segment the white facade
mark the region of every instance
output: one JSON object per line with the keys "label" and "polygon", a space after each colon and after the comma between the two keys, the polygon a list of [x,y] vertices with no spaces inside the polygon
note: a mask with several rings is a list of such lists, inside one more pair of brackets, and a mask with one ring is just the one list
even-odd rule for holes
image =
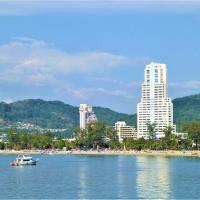
{"label": "white facade", "polygon": [[159,138],[164,137],[163,130],[166,126],[169,126],[174,127],[173,124],[173,105],[171,100],[168,96],[168,90],[167,71],[167,67],[165,64],[155,63],[150,63],[150,64],[146,66],[145,73],[145,79],[143,84],[142,85],[142,94],[141,101],[137,106],[137,130],[138,138],[145,137],[143,138],[148,138],[147,125],[147,123],[155,123],[156,125],[156,132],[157,138]]}
{"label": "white facade", "polygon": [[123,141],[124,138],[132,138],[136,139],[137,137],[137,132],[135,127],[134,126],[130,126],[126,125],[127,124],[123,121],[119,121],[115,123],[115,129],[117,132],[117,136],[118,134],[119,141]]}
{"label": "white facade", "polygon": [[97,120],[96,116],[93,110],[92,111],[92,107],[87,104],[80,104],[79,110],[80,116],[80,127],[81,129],[85,129],[87,124],[94,122],[98,121]]}

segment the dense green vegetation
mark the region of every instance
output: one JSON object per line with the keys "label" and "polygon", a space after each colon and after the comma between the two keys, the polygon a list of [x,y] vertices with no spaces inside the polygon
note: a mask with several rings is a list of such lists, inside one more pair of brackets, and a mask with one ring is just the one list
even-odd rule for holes
{"label": "dense green vegetation", "polygon": [[122,144],[122,146],[123,144],[125,149],[130,150],[130,149],[143,150],[147,149],[154,150],[199,150],[200,148],[200,122],[193,122],[184,125],[183,131],[189,134],[183,135],[176,135],[172,133],[172,127],[166,127],[163,131],[165,135],[165,137],[161,139],[156,139],[155,134],[155,124],[148,124],[148,128],[149,138],[150,139],[146,140],[143,138],[141,138],[137,140],[129,139],[125,139]]}
{"label": "dense green vegetation", "polygon": [[118,144],[119,144],[117,135],[113,128],[107,126],[103,123],[97,123],[93,124],[89,124],[85,130],[81,130],[77,128],[75,131],[76,133],[76,140],[74,141],[68,141],[68,139],[60,138],[58,138],[54,136],[50,133],[29,133],[21,131],[17,131],[13,129],[9,129],[7,133],[7,139],[5,142],[1,142],[0,145],[0,149],[13,149],[17,150],[26,149],[62,149],[65,147],[67,150],[72,149],[89,149],[93,148],[93,149],[113,147],[113,148]]}
{"label": "dense green vegetation", "polygon": [[173,100],[174,110],[174,118],[175,124],[176,124],[179,131],[183,131],[184,125],[184,124],[196,121],[200,121],[200,94],[196,95],[195,95],[179,98],[177,98]]}
{"label": "dense green vegetation", "polygon": [[[74,128],[78,126],[79,122],[79,113],[78,108],[64,103],[59,101],[46,101],[38,99],[36,100],[29,100],[19,101],[9,104],[4,103],[0,103],[0,127],[5,127],[9,125],[13,125],[14,123],[19,122],[28,123],[36,125],[42,128],[50,128],[57,129],[55,128],[63,129],[61,128],[67,129],[66,134],[72,134]],[[200,93],[199,95],[195,95],[181,98],[173,99],[174,109],[174,120],[178,131],[183,131],[184,124],[195,121],[200,121]],[[132,125],[136,125],[136,114],[132,115],[125,114],[116,112],[111,110],[111,109],[99,107],[93,107],[99,121],[106,123],[108,125],[113,125],[117,121],[126,121],[127,124]]]}
{"label": "dense green vegetation", "polygon": [[115,122],[120,121],[126,121],[127,124],[132,125],[136,125],[136,114],[132,115],[125,114],[116,112],[108,108],[99,107],[95,107],[93,108],[96,114],[98,120],[107,124],[108,125],[113,126]]}
{"label": "dense green vegetation", "polygon": [[15,129],[9,129],[7,135],[7,141],[3,143],[4,142],[0,143],[0,149],[10,149],[21,150],[25,149],[28,150],[29,149],[33,150],[38,149],[42,150],[47,149],[63,149],[63,147],[67,147],[67,149],[71,149],[76,147],[74,142],[69,142],[60,138],[56,138],[50,133],[30,133],[19,131],[13,130]]}
{"label": "dense green vegetation", "polygon": [[78,148],[91,149],[91,148],[95,149],[102,148],[114,148],[119,147],[119,140],[116,132],[113,127],[109,127],[104,124],[105,123],[96,122],[98,123],[92,123],[87,125],[86,129],[76,129],[76,139],[77,143],[76,143]]}
{"label": "dense green vegetation", "polygon": [[199,149],[200,145],[199,147],[200,143],[200,123],[198,122],[194,122],[186,124],[185,123],[184,130],[184,131],[188,133],[188,138],[193,141],[193,142],[195,145],[196,149]]}
{"label": "dense green vegetation", "polygon": [[88,124],[85,130],[77,128],[75,131],[76,135],[74,141],[70,141],[66,139],[60,138],[55,138],[52,134],[48,133],[38,134],[40,133],[34,133],[18,132],[14,129],[10,129],[7,134],[7,142],[0,142],[0,149],[5,149],[5,148],[18,150],[23,149],[62,149],[64,148],[68,150],[73,149],[82,149],[86,150],[91,149],[95,149],[95,150],[107,148],[117,150],[181,150],[191,150],[200,148],[200,123],[196,122],[190,123],[185,125],[184,130],[189,134],[184,136],[179,136],[172,134],[172,127],[167,127],[163,130],[165,134],[165,137],[161,139],[156,139],[155,134],[155,124],[148,124],[149,135],[149,139],[146,140],[143,138],[136,140],[129,138],[124,139],[123,142],[120,143],[116,132],[113,127],[107,126],[103,123],[98,122],[96,123]]}
{"label": "dense green vegetation", "polygon": [[[97,123],[95,124],[90,124],[83,130],[77,129],[76,132],[77,137],[76,138],[76,148],[87,149],[92,149],[107,148],[117,150],[156,150],[190,150],[198,148],[197,144],[200,144],[200,138],[197,139],[197,135],[200,137],[200,123],[195,123],[196,125],[195,127],[193,123],[185,126],[185,131],[188,131],[189,134],[185,136],[179,136],[172,134],[172,127],[167,127],[163,130],[165,134],[165,137],[161,139],[156,139],[155,124],[148,124],[149,139],[146,140],[143,138],[136,140],[129,138],[124,139],[122,143],[120,143],[116,132],[112,127],[108,127],[102,123]],[[188,130],[192,127],[191,131]]]}

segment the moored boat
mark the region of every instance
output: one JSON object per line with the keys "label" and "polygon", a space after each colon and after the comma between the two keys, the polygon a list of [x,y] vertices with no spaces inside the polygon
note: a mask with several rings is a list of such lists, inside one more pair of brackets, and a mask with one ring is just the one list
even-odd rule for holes
{"label": "moored boat", "polygon": [[17,157],[14,161],[10,163],[10,166],[16,166],[31,165],[36,165],[37,161],[38,160],[35,160],[30,156],[21,155]]}

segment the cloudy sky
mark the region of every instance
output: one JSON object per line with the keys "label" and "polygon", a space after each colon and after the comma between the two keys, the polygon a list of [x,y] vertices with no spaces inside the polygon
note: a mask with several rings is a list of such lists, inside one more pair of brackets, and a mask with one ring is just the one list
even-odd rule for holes
{"label": "cloudy sky", "polygon": [[73,105],[81,103],[88,103],[92,105],[108,107],[117,111],[128,113],[135,113],[137,103],[140,99],[140,86],[143,80],[145,65],[153,61],[167,64],[169,76],[169,94],[172,98],[199,93],[200,89],[200,1],[153,1],[109,0],[105,1],[99,0],[45,0],[41,1],[37,0],[0,0],[0,100],[8,102],[31,98],[40,98],[48,100],[60,100]]}

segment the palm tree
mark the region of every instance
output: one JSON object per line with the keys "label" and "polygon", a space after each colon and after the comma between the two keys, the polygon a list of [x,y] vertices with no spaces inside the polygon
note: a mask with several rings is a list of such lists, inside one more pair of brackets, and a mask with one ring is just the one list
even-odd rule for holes
{"label": "palm tree", "polygon": [[165,133],[165,138],[170,138],[172,134],[173,128],[170,126],[166,126],[163,130],[164,135]]}
{"label": "palm tree", "polygon": [[156,139],[156,123],[147,123],[147,129],[148,131],[149,139],[154,140],[152,139]]}

